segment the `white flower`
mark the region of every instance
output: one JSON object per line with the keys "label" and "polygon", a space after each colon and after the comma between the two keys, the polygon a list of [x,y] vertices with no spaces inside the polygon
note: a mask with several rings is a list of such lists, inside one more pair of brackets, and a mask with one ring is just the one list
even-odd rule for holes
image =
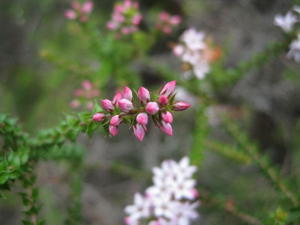
{"label": "white flower", "polygon": [[189,49],[194,50],[200,50],[205,48],[206,46],[205,39],[204,41],[205,35],[203,32],[199,32],[193,28],[189,28],[191,29],[186,30],[183,34],[181,38],[181,39],[186,45]]}
{"label": "white flower", "polygon": [[285,16],[280,15],[276,15],[274,19],[274,23],[275,25],[280,27],[281,28],[286,32],[290,32],[293,28],[293,27],[298,20],[297,16],[295,16],[292,12],[288,12]]}
{"label": "white flower", "polygon": [[170,220],[174,223],[172,224],[181,225],[189,225],[191,219],[196,219],[198,216],[198,214],[195,209],[199,206],[199,203],[197,202],[191,204],[187,202],[183,203],[178,202],[174,208],[173,215],[175,216]]}
{"label": "white flower", "polygon": [[291,43],[289,47],[290,47],[290,49],[287,55],[288,58],[292,58],[297,62],[299,63],[300,61],[300,34],[298,34],[298,38]]}
{"label": "white flower", "polygon": [[173,49],[173,51],[174,55],[179,56],[180,56],[184,53],[185,49],[186,48],[182,45],[176,45]]}
{"label": "white flower", "polygon": [[140,193],[136,193],[134,196],[134,204],[126,207],[125,210],[126,213],[130,215],[130,219],[133,221],[138,220],[141,218],[145,218],[149,217],[150,213],[150,203],[148,199],[143,197]]}
{"label": "white flower", "polygon": [[178,162],[171,160],[167,160],[163,161],[160,167],[155,167],[152,169],[153,175],[153,185],[146,189],[146,197],[144,197],[138,193],[134,195],[134,204],[126,207],[125,211],[128,215],[125,219],[126,225],[138,225],[142,224],[155,225],[189,225],[191,219],[197,218],[198,214],[195,209],[199,204],[194,202],[198,194],[197,190],[195,188],[196,181],[192,177],[197,168],[190,164],[188,157],[185,157]]}
{"label": "white flower", "polygon": [[171,196],[166,194],[164,195],[159,196],[161,197],[154,198],[152,199],[154,208],[154,215],[158,217],[161,217],[172,218],[173,216],[174,207],[176,206],[176,202],[172,201]]}
{"label": "white flower", "polygon": [[197,78],[201,80],[205,78],[206,74],[210,71],[210,66],[209,66],[208,62],[203,61],[199,61],[194,67],[193,69],[194,73],[195,74]]}
{"label": "white flower", "polygon": [[187,30],[182,34],[181,39],[182,43],[177,45],[173,48],[173,54],[180,58],[182,62],[189,64],[191,69],[187,71],[182,75],[186,78],[189,78],[192,73],[199,79],[204,79],[206,74],[210,71],[210,65],[209,57],[207,57],[207,51],[210,49],[205,40],[205,33],[197,31],[193,28]]}

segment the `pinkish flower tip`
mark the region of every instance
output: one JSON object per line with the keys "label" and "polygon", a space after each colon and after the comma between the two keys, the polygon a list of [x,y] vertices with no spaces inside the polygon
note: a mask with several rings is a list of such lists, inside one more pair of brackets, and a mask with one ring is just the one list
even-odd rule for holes
{"label": "pinkish flower tip", "polygon": [[110,125],[113,126],[118,126],[121,122],[121,120],[119,116],[120,115],[116,115],[112,117],[110,121]]}
{"label": "pinkish flower tip", "polygon": [[101,122],[105,117],[106,116],[102,113],[96,113],[97,114],[94,114],[92,119],[94,120],[92,121]]}
{"label": "pinkish flower tip", "polygon": [[101,101],[101,105],[104,110],[109,111],[113,111],[114,109],[113,103],[108,99],[105,99]]}
{"label": "pinkish flower tip", "polygon": [[167,112],[162,113],[162,118],[164,121],[164,122],[168,123],[172,123],[173,121],[173,116],[171,112],[167,111]]}
{"label": "pinkish flower tip", "polygon": [[76,19],[77,16],[75,11],[73,10],[66,10],[64,14],[67,19],[72,20]]}
{"label": "pinkish flower tip", "polygon": [[178,111],[182,111],[188,109],[191,105],[185,102],[181,102],[183,101],[179,102],[176,102],[173,106],[173,110]]}
{"label": "pinkish flower tip", "polygon": [[161,131],[162,131],[168,135],[169,136],[173,136],[173,129],[171,124],[169,123],[165,123],[163,120],[160,127]]}
{"label": "pinkish flower tip", "polygon": [[176,87],[176,80],[172,80],[174,81],[171,81],[165,84],[161,91],[160,90],[160,95],[164,95],[168,96],[172,94],[174,91]]}
{"label": "pinkish flower tip", "polygon": [[145,109],[147,110],[145,111],[151,115],[152,115],[156,114],[159,110],[159,107],[157,103],[155,102],[148,102]]}
{"label": "pinkish flower tip", "polygon": [[109,133],[113,136],[114,136],[118,135],[119,131],[119,129],[115,126],[110,125],[109,128]]}
{"label": "pinkish flower tip", "polygon": [[82,12],[87,14],[91,13],[91,12],[93,9],[93,2],[92,1],[88,1],[84,3],[83,4],[81,10]]}
{"label": "pinkish flower tip", "polygon": [[134,135],[136,136],[139,141],[143,141],[145,135],[145,131],[142,125],[138,124],[134,125],[136,126],[133,126]]}
{"label": "pinkish flower tip", "polygon": [[131,101],[133,96],[132,97],[132,92],[130,88],[126,86],[126,88],[125,86],[122,92],[122,94],[123,98],[128,99],[130,101]]}
{"label": "pinkish flower tip", "polygon": [[148,115],[145,113],[139,113],[136,118],[137,123],[141,124],[142,125],[147,125],[148,123]]}
{"label": "pinkish flower tip", "polygon": [[140,87],[138,91],[138,97],[141,102],[145,104],[147,102],[150,100],[150,92],[148,91],[149,90],[143,87]]}
{"label": "pinkish flower tip", "polygon": [[158,101],[160,105],[164,105],[163,106],[168,104],[168,97],[164,95],[160,95],[162,96],[159,96]]}
{"label": "pinkish flower tip", "polygon": [[91,90],[93,85],[92,84],[89,80],[84,80],[81,85],[82,85],[83,89],[87,90]]}
{"label": "pinkish flower tip", "polygon": [[121,111],[126,113],[133,109],[133,103],[129,100],[125,98],[122,98],[124,99],[120,99],[118,102],[118,105],[121,110]]}

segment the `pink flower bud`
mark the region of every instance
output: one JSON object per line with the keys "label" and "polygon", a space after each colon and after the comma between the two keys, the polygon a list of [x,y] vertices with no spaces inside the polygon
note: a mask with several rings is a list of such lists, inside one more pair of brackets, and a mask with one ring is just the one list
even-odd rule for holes
{"label": "pink flower bud", "polygon": [[110,125],[113,126],[118,126],[121,122],[121,120],[119,116],[120,115],[116,115],[112,117],[110,121]]}
{"label": "pink flower bud", "polygon": [[116,136],[119,132],[119,129],[115,126],[110,125],[109,128],[109,132],[112,136]]}
{"label": "pink flower bud", "polygon": [[143,87],[140,87],[138,91],[138,97],[141,102],[144,103],[148,102],[150,99],[150,92],[148,91],[149,90]]}
{"label": "pink flower bud", "polygon": [[172,127],[170,123],[165,123],[163,120],[160,127],[160,130],[170,136],[174,135],[173,134],[173,130]]}
{"label": "pink flower bud", "polygon": [[77,15],[75,11],[73,10],[66,10],[64,14],[66,18],[72,20],[76,19]]}
{"label": "pink flower bud", "polygon": [[141,124],[142,125],[147,125],[148,123],[148,115],[145,113],[139,113],[136,118],[137,123]]}
{"label": "pink flower bud", "polygon": [[164,95],[168,96],[171,95],[174,91],[176,87],[176,80],[173,80],[173,81],[166,83],[160,92],[160,95]]}
{"label": "pink flower bud", "polygon": [[159,18],[163,21],[167,21],[169,18],[169,14],[166,12],[164,11],[159,14]]}
{"label": "pink flower bud", "polygon": [[81,10],[82,12],[87,14],[91,13],[91,12],[93,8],[93,2],[92,1],[88,1],[84,3],[83,4]]}
{"label": "pink flower bud", "polygon": [[140,14],[135,15],[132,19],[132,23],[135,25],[139,25],[142,19],[142,15]]}
{"label": "pink flower bud", "polygon": [[163,105],[167,105],[168,103],[168,97],[164,95],[160,95],[162,96],[159,96],[158,100],[159,104]]}
{"label": "pink flower bud", "polygon": [[113,30],[117,29],[117,25],[118,27],[117,23],[113,22],[114,21],[109,21],[106,26],[109,30]]}
{"label": "pink flower bud", "polygon": [[122,111],[126,113],[133,109],[133,105],[131,101],[127,99],[124,98],[118,101],[118,105],[121,110]]}
{"label": "pink flower bud", "polygon": [[113,111],[114,109],[113,103],[108,99],[105,99],[101,101],[101,105],[104,110],[109,111]]}
{"label": "pink flower bud", "polygon": [[78,1],[73,1],[71,4],[72,8],[78,10],[80,10],[81,5],[80,4]]}
{"label": "pink flower bud", "polygon": [[73,108],[77,108],[81,105],[79,101],[77,100],[73,100],[70,102],[70,106]]}
{"label": "pink flower bud", "polygon": [[182,111],[188,109],[191,105],[185,102],[181,102],[183,101],[179,102],[176,102],[173,106],[173,110],[178,111]]}
{"label": "pink flower bud", "polygon": [[191,189],[191,193],[194,199],[198,197],[199,197],[199,193],[197,189]]}
{"label": "pink flower bud", "polygon": [[167,111],[167,112],[162,113],[162,118],[164,122],[168,123],[172,123],[173,121],[173,117],[172,113]]}
{"label": "pink flower bud", "polygon": [[120,91],[117,91],[112,101],[112,102],[114,105],[118,105],[118,102],[121,98],[122,100],[122,95]]}
{"label": "pink flower bud", "polygon": [[123,98],[128,99],[130,102],[132,99],[132,92],[130,88],[126,86],[126,88],[125,86],[122,92],[122,94]]}
{"label": "pink flower bud", "polygon": [[97,114],[94,114],[92,119],[94,120],[92,121],[100,122],[105,118],[105,114],[101,113],[96,113]]}
{"label": "pink flower bud", "polygon": [[91,90],[92,88],[92,83],[90,81],[86,80],[84,80],[81,85],[82,85],[83,89],[87,90]]}
{"label": "pink flower bud", "polygon": [[182,19],[180,16],[176,15],[172,17],[171,16],[170,23],[173,25],[177,25],[181,23]]}
{"label": "pink flower bud", "polygon": [[133,126],[134,135],[136,136],[139,141],[142,141],[143,140],[145,135],[145,131],[142,125],[138,124],[134,125],[136,126]]}
{"label": "pink flower bud", "polygon": [[146,112],[150,114],[150,115],[154,115],[155,114],[159,111],[159,107],[157,103],[155,102],[148,102],[146,106]]}
{"label": "pink flower bud", "polygon": [[86,106],[87,110],[92,110],[94,106],[94,103],[92,102],[88,102]]}

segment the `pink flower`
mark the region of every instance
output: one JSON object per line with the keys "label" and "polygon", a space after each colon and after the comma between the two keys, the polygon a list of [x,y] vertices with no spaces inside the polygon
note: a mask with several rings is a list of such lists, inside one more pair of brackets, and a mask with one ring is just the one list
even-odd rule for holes
{"label": "pink flower", "polygon": [[115,127],[119,125],[121,123],[121,119],[120,119],[119,115],[116,115],[112,117],[110,121],[110,125],[112,126],[116,126]]}
{"label": "pink flower", "polygon": [[191,105],[185,102],[181,101],[180,102],[176,102],[173,106],[173,110],[178,111],[182,111],[188,109]]}
{"label": "pink flower", "polygon": [[139,25],[142,19],[142,15],[140,14],[135,15],[132,19],[132,23],[135,25]]}
{"label": "pink flower", "polygon": [[163,120],[160,127],[160,130],[170,136],[173,136],[173,131],[172,127],[170,123],[165,123]]}
{"label": "pink flower", "polygon": [[70,102],[70,106],[73,108],[78,108],[80,106],[80,102],[77,100],[73,100]]}
{"label": "pink flower", "polygon": [[163,105],[163,106],[168,104],[168,97],[164,95],[160,95],[162,96],[159,96],[158,100],[159,104]]}
{"label": "pink flower", "polygon": [[137,123],[141,124],[142,125],[147,125],[148,123],[148,115],[145,113],[139,113],[136,118]]}
{"label": "pink flower", "polygon": [[123,98],[128,99],[130,101],[131,101],[133,96],[132,97],[132,92],[130,88],[126,86],[126,88],[125,86],[122,92],[122,94]]}
{"label": "pink flower", "polygon": [[168,123],[172,123],[173,121],[173,116],[171,112],[167,111],[167,112],[162,113],[162,118],[164,121],[164,122]]}
{"label": "pink flower", "polygon": [[93,8],[93,2],[92,1],[88,1],[84,3],[83,4],[81,10],[81,12],[88,14],[91,13],[91,12]]}
{"label": "pink flower", "polygon": [[84,80],[82,83],[82,85],[83,89],[87,90],[91,90],[93,85],[92,84],[89,80]]}
{"label": "pink flower", "polygon": [[166,12],[164,11],[159,14],[159,18],[163,21],[167,21],[169,18],[169,14]]}
{"label": "pink flower", "polygon": [[125,98],[122,99],[118,101],[118,105],[121,110],[122,111],[126,113],[133,109],[133,105],[131,101]]}
{"label": "pink flower", "polygon": [[172,25],[177,25],[181,23],[182,19],[180,16],[176,15],[175,15],[171,17],[170,22]]}
{"label": "pink flower", "polygon": [[87,103],[86,107],[88,110],[92,110],[94,106],[94,103],[90,101],[90,102]]}
{"label": "pink flower", "polygon": [[143,87],[140,87],[138,91],[138,97],[141,102],[145,104],[147,102],[150,100],[150,92],[148,91],[149,90]]}
{"label": "pink flower", "polygon": [[80,3],[77,1],[73,1],[71,4],[72,8],[79,11],[81,7]]}
{"label": "pink flower", "polygon": [[119,132],[119,129],[115,126],[110,125],[109,128],[109,132],[112,136],[116,136]]}
{"label": "pink flower", "polygon": [[117,25],[118,26],[115,22],[111,21],[110,20],[107,24],[107,28],[111,30],[113,30],[117,29]]}
{"label": "pink flower", "polygon": [[109,111],[113,111],[114,109],[113,103],[108,99],[105,99],[101,101],[101,105],[104,110]]}
{"label": "pink flower", "polygon": [[68,10],[66,10],[64,14],[66,18],[72,20],[76,19],[77,16],[75,11],[70,9]]}
{"label": "pink flower", "polygon": [[134,125],[136,126],[133,126],[134,135],[136,136],[139,141],[142,141],[143,140],[145,135],[145,131],[142,125],[138,124]]}
{"label": "pink flower", "polygon": [[106,116],[102,113],[98,113],[94,114],[92,119],[97,122],[101,122],[105,117]]}
{"label": "pink flower", "polygon": [[176,87],[176,80],[172,80],[174,81],[171,81],[165,84],[165,85],[160,92],[160,95],[164,95],[169,96],[172,94],[173,94],[174,91]]}
{"label": "pink flower", "polygon": [[146,106],[146,112],[150,114],[150,115],[154,115],[155,114],[159,111],[159,107],[157,103],[155,102],[148,102]]}

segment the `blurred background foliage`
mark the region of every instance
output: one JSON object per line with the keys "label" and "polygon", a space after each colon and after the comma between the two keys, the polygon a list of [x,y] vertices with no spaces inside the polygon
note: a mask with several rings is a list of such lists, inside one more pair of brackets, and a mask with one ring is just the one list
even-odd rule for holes
{"label": "blurred background foliage", "polygon": [[[156,15],[162,9],[174,14],[180,14],[184,19],[183,23],[171,36],[158,36],[155,42],[144,35],[119,45],[109,40],[113,37],[101,33],[110,16],[115,1],[108,0],[94,1],[95,6],[90,23],[82,29],[78,24],[67,21],[63,15],[71,2],[67,0],[1,0],[0,8],[0,112],[16,117],[24,130],[35,135],[39,129],[50,128],[59,123],[65,114],[75,113],[69,105],[74,89],[78,88],[83,80],[88,79],[95,82],[100,91],[100,98],[111,96],[118,87],[128,84],[136,88],[141,84],[153,90],[167,80],[175,79],[193,94],[196,102],[194,109],[177,116],[174,125],[175,137],[167,137],[150,128],[145,141],[139,144],[125,128],[121,131],[121,135],[115,138],[108,138],[97,132],[91,139],[81,134],[78,147],[67,143],[63,151],[54,149],[51,156],[57,161],[43,160],[36,169],[40,191],[40,200],[43,204],[42,214],[48,224],[122,224],[123,207],[130,202],[134,192],[142,190],[150,181],[148,172],[164,158],[178,158],[189,153],[193,161],[199,165],[198,182],[203,203],[200,209],[201,218],[194,224],[237,224],[300,224],[299,205],[287,197],[281,185],[272,174],[278,174],[294,197],[299,201],[300,147],[299,137],[300,91],[299,66],[286,58],[285,53],[288,42],[281,32],[273,24],[274,15],[288,11],[296,1],[276,0],[140,0],[141,11],[147,15],[141,29],[150,30]],[[171,55],[170,43],[176,42],[180,34],[189,26],[205,31],[223,51],[223,58],[213,66],[211,75],[205,81],[185,80],[180,77],[180,67],[175,57]],[[7,193],[6,198],[0,200],[0,222],[4,225],[20,224],[21,210],[19,197],[15,193],[19,191],[17,187],[12,193]],[[212,106],[218,108],[221,113],[212,116],[207,113]],[[270,163],[275,164],[274,173],[269,171]],[[135,45],[144,51],[136,51]],[[224,113],[226,118],[221,122]]]}

